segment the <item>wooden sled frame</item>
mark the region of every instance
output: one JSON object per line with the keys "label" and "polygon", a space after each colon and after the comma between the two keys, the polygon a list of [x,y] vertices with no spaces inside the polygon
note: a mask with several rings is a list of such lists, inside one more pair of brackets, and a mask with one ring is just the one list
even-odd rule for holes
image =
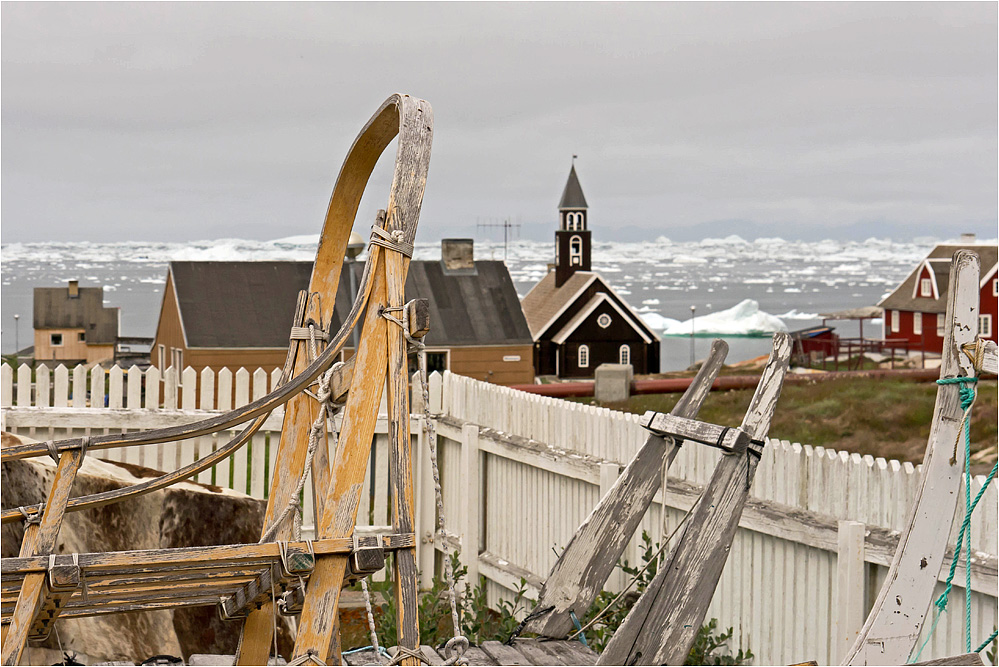
{"label": "wooden sled frame", "polygon": [[[288,402],[265,521],[265,529],[290,500],[305,465],[308,432],[317,406],[301,393],[332,365],[362,313],[367,311],[360,345],[351,368],[343,367],[330,382],[335,395],[349,385],[350,398],[344,414],[341,445],[336,451],[331,479],[327,466],[325,442],[320,443],[312,470],[317,501],[318,537],[305,554],[294,544],[264,555],[269,574],[278,560],[288,570],[287,549],[299,550],[298,562],[309,578],[294,657],[340,662],[335,613],[349,555],[359,547],[351,539],[384,377],[388,388],[394,535],[378,546],[394,549],[400,650],[419,651],[407,368],[407,333],[382,316],[386,309],[402,309],[405,280],[425,188],[433,130],[433,112],[427,101],[395,94],[382,104],[359,134],[348,153],[331,196],[307,297],[300,298],[294,325],[330,323],[346,246],[364,189],[380,154],[397,135],[399,139],[393,181],[385,215],[380,218],[356,299],[345,322],[315,359],[308,362],[303,343],[292,343],[282,377],[289,380],[264,397],[241,408],[188,425],[129,434],[116,434],[10,447],[1,452],[3,462],[44,455],[59,458],[56,475],[44,506],[37,508],[26,529],[19,558],[3,561],[4,587],[17,586],[17,603],[3,625],[3,664],[16,664],[44,608],[49,626],[78,589],[81,570],[99,566],[99,554],[82,555],[69,564],[50,558],[48,568],[39,569],[38,557],[48,557],[54,550],[65,512],[115,502],[166,486],[208,467],[247,442],[273,409]],[[86,451],[182,440],[226,429],[253,420],[231,443],[196,465],[117,492],[70,500],[70,491]],[[260,609],[247,617],[238,657],[239,664],[265,664],[271,638],[270,609]],[[174,556],[171,568],[184,561],[198,572],[211,565],[190,549],[164,550]],[[267,545],[238,545],[218,548],[239,564]],[[148,552],[123,552],[127,561],[149,575]],[[260,592],[265,572],[257,572],[233,583],[239,591],[252,582]],[[141,609],[178,606],[177,601],[156,600]],[[3,512],[3,522],[26,518],[17,510]],[[401,664],[417,664],[416,657],[405,657]]]}

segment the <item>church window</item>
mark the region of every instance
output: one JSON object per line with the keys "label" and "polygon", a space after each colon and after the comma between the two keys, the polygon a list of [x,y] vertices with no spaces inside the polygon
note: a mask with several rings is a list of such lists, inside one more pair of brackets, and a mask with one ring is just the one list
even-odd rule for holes
{"label": "church window", "polygon": [[630,346],[626,344],[620,346],[619,351],[619,364],[631,364]]}
{"label": "church window", "polygon": [[913,315],[913,333],[916,335],[922,335],[922,312],[915,312]]}
{"label": "church window", "polygon": [[583,230],[583,212],[568,212],[565,214],[566,224],[566,229],[569,231],[579,231]]}
{"label": "church window", "polygon": [[577,364],[579,368],[589,368],[589,349],[588,345],[583,344],[578,347],[578,355]]}
{"label": "church window", "polygon": [[570,240],[569,248],[570,250],[570,266],[582,266],[582,239],[578,236],[573,236]]}
{"label": "church window", "polygon": [[946,319],[945,314],[941,313],[936,315],[936,328],[937,336],[944,339],[945,333],[945,325]]}
{"label": "church window", "polygon": [[992,338],[992,316],[988,314],[979,315],[979,335],[985,338]]}
{"label": "church window", "polygon": [[923,278],[920,282],[920,296],[927,297],[932,297],[932,281],[928,278]]}
{"label": "church window", "polygon": [[597,323],[601,328],[605,328],[609,327],[612,321],[610,315],[606,313],[602,313],[597,319]]}

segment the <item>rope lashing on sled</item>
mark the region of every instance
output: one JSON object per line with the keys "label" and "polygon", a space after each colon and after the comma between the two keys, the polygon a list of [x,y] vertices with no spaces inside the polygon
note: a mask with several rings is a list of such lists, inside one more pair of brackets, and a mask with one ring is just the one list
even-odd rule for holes
{"label": "rope lashing on sled", "polygon": [[[972,477],[970,469],[971,441],[970,427],[971,413],[977,394],[974,386],[978,381],[977,377],[960,377],[941,378],[935,382],[940,385],[959,385],[959,396],[963,413],[962,423],[955,442],[955,448],[950,462],[953,466],[957,461],[957,448],[963,434],[965,443],[964,478],[965,512],[958,535],[954,553],[945,583],[945,590],[934,602],[934,620],[928,633],[912,661],[917,661],[926,645],[933,636],[942,614],[947,611],[948,598],[952,588],[957,566],[963,551],[965,559],[965,650],[972,653],[971,634],[971,520],[973,512],[999,470],[999,464],[994,465],[974,499],[970,498]],[[976,372],[980,370],[983,353],[977,352],[973,355],[965,350],[975,365]],[[978,650],[979,652],[996,637],[994,633]],[[983,349],[979,339],[976,350]]]}
{"label": "rope lashing on sled", "polygon": [[387,249],[399,252],[405,256],[411,258],[413,254],[414,248],[413,244],[409,243],[404,240],[404,232],[400,230],[388,232],[377,226],[371,226],[370,244],[380,246]]}

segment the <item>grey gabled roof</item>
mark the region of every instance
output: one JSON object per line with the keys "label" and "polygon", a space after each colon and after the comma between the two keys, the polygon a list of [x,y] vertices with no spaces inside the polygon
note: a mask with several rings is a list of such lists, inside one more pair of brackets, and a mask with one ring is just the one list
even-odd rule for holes
{"label": "grey gabled roof", "polygon": [[[289,331],[298,292],[308,288],[313,262],[171,262],[171,267],[188,347],[245,348],[249,347],[284,348],[288,345]],[[405,289],[406,300],[422,297],[430,300],[431,328],[425,342],[434,346],[530,344],[532,339],[508,270],[501,261],[476,261],[475,269],[451,273],[445,271],[440,261],[412,261]],[[351,305],[350,281],[344,266],[339,283],[333,318],[334,332],[346,317]],[[364,263],[354,263],[355,285],[359,283]]]}
{"label": "grey gabled roof", "polygon": [[103,303],[103,287],[79,287],[79,297],[70,298],[68,286],[57,288],[35,288],[33,303],[33,328],[38,329],[67,328],[84,328],[87,344],[115,344],[119,329],[119,308],[104,308]]}
{"label": "grey gabled roof", "polygon": [[580,184],[573,164],[570,171],[567,182],[564,188],[558,208],[560,210],[565,210],[588,209],[587,203]]}
{"label": "grey gabled roof", "polygon": [[313,262],[254,261],[234,262],[207,262],[173,261],[170,266],[187,346],[193,348],[287,348],[298,292],[308,288]]}
{"label": "grey gabled roof", "polygon": [[[949,284],[950,265],[953,254],[961,249],[971,250],[978,254],[981,261],[981,277],[985,277],[999,261],[999,249],[996,245],[980,244],[943,244],[935,246],[924,260],[920,262],[900,285],[877,305],[885,309],[919,312],[946,312],[947,295]],[[938,299],[914,296],[918,275],[927,260],[936,280],[939,295]]]}

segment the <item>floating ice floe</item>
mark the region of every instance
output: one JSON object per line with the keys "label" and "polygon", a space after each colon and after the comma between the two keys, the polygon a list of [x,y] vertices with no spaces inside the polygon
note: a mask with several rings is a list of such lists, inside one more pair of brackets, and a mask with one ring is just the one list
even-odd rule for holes
{"label": "floating ice floe", "polygon": [[681,323],[678,320],[666,317],[654,312],[645,312],[640,314],[641,319],[652,329],[658,332],[662,332],[669,328],[673,327]]}
{"label": "floating ice floe", "polygon": [[796,309],[793,309],[785,313],[774,316],[783,320],[810,320],[821,319],[818,314],[814,313],[801,312]]}
{"label": "floating ice floe", "polygon": [[758,302],[751,299],[746,299],[730,309],[695,317],[692,326],[691,319],[667,326],[663,331],[664,335],[691,335],[693,325],[693,334],[749,336],[789,331],[787,327],[780,318],[760,310]]}

